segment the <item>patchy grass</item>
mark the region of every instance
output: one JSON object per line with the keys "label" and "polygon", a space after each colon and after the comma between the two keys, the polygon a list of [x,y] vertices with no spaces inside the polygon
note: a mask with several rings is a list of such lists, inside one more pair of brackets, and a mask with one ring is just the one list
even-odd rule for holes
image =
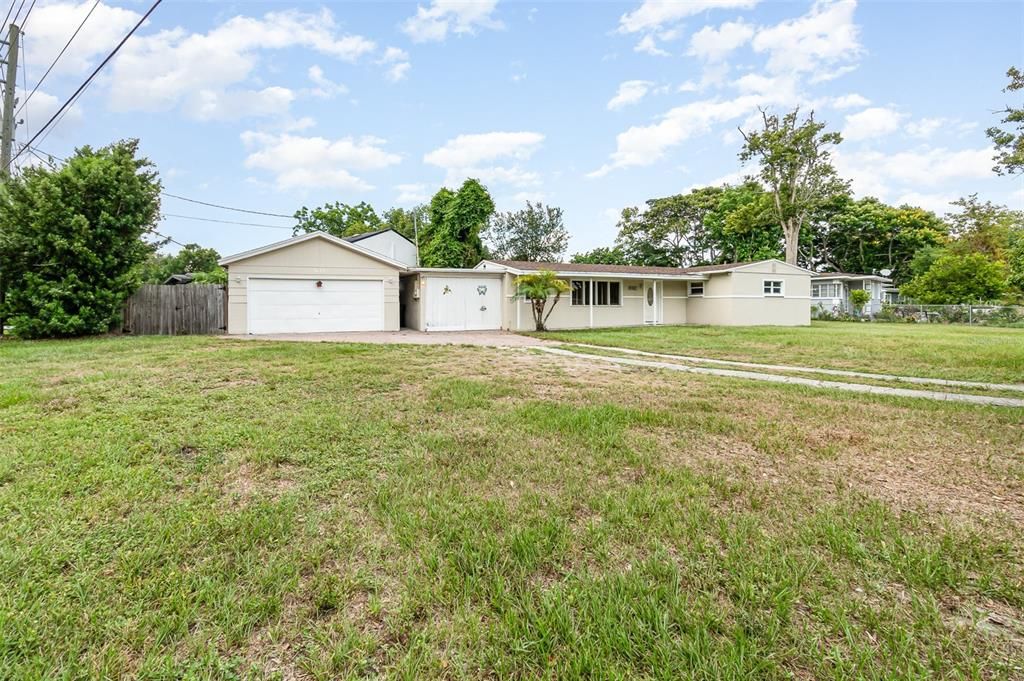
{"label": "patchy grass", "polygon": [[0,678],[330,679],[374,675],[389,677],[844,678],[1020,677],[1024,668],[1024,427],[1018,410],[871,397],[666,372],[591,366],[575,359],[479,348],[263,343],[187,338],[153,338],[0,344],[0,630]]}
{"label": "patchy grass", "polygon": [[669,326],[546,332],[532,335],[570,342],[622,347],[647,351],[700,356],[709,358],[794,365],[951,379],[1013,383],[1024,383],[1024,329],[957,326],[953,325],[825,322],[815,322],[809,327],[725,327]]}

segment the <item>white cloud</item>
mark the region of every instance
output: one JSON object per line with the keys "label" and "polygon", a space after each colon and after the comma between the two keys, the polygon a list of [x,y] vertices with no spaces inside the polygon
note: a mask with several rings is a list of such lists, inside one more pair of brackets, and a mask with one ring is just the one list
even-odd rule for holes
{"label": "white cloud", "polygon": [[[232,87],[249,80],[258,62],[260,51],[300,47],[345,61],[354,61],[375,50],[375,43],[361,36],[339,34],[333,16],[328,10],[312,13],[289,11],[267,13],[262,19],[236,16],[205,34],[189,33],[181,28],[165,30],[146,36],[137,36],[127,43],[113,64],[110,81],[111,104],[114,109],[126,111],[163,111],[182,105],[187,114],[208,111],[211,101],[232,101],[238,105],[234,117],[268,114],[271,110],[267,89],[253,90]],[[278,104],[284,100],[277,91]]]}
{"label": "white cloud", "polygon": [[689,54],[710,61],[719,61],[736,49],[747,43],[753,36],[755,32],[753,27],[741,21],[724,23],[717,29],[707,25],[691,37]]}
{"label": "white cloud", "polygon": [[378,170],[400,163],[401,157],[384,149],[385,140],[370,136],[358,138],[347,137],[331,141],[322,137],[305,137],[287,133],[276,135],[246,130],[241,136],[242,142],[250,152],[244,163],[246,168],[265,170],[274,174],[276,188],[281,189],[302,189],[314,187],[324,187],[348,191],[369,191],[373,186],[350,171]]}
{"label": "white cloud", "polygon": [[830,100],[829,103],[834,109],[842,109],[866,107],[872,102],[860,94],[853,93],[836,97]]}
{"label": "white cloud", "polygon": [[943,117],[935,117],[933,118],[924,118],[907,123],[905,130],[909,136],[924,139],[930,138],[937,132],[941,130],[947,135],[953,135],[960,136],[973,130],[978,127],[977,122],[970,122]]}
{"label": "white cloud", "polygon": [[928,147],[891,153],[876,151],[849,152],[840,146],[834,153],[835,165],[841,176],[851,179],[854,192],[861,196],[870,195],[885,199],[901,194],[939,187],[953,181],[964,184],[963,180],[978,180],[990,178],[993,152],[991,148],[952,150]]}
{"label": "white cloud", "polygon": [[[94,3],[90,0],[81,2],[58,2],[42,4],[34,8],[29,29],[25,34],[25,51],[31,58],[27,65],[30,78],[36,79],[55,58],[68,39],[89,12]],[[95,58],[107,54],[139,19],[141,15],[133,11],[100,3],[54,68],[52,75],[75,74],[83,72],[92,65]]]}
{"label": "white cloud", "polygon": [[384,64],[408,61],[409,57],[408,53],[404,50],[400,48],[392,46],[388,46],[379,61],[379,62]]}
{"label": "white cloud", "polygon": [[406,77],[412,65],[406,61],[401,63],[395,64],[388,69],[385,73],[385,77],[392,82],[396,82],[400,81]]}
{"label": "white cloud", "polygon": [[885,136],[898,130],[906,116],[892,108],[884,107],[873,107],[845,117],[845,123],[842,133],[844,139],[850,141],[856,141]]}
{"label": "white cloud", "polygon": [[812,81],[832,79],[851,67],[849,63],[857,59],[863,51],[859,41],[859,29],[853,22],[856,0],[842,0],[832,3],[818,1],[812,7],[809,13],[800,17],[784,21],[774,26],[760,30],[751,41],[755,52],[768,52],[767,70],[774,73],[810,73]]}
{"label": "white cloud", "polygon": [[919,207],[932,211],[939,215],[952,212],[952,206],[950,205],[957,197],[949,194],[931,193],[924,193],[911,191],[902,194],[892,201],[893,204],[898,206],[907,205]]}
{"label": "white cloud", "polygon": [[654,84],[653,82],[642,80],[632,80],[621,82],[615,95],[607,104],[608,110],[617,110],[626,106],[638,103],[649,93]]}
{"label": "white cloud", "polygon": [[601,177],[618,168],[650,165],[660,160],[669,149],[696,135],[709,132],[714,124],[725,122],[756,112],[757,106],[764,106],[778,102],[772,95],[748,94],[729,100],[714,99],[695,102],[674,108],[663,115],[657,123],[644,126],[634,126],[619,134],[616,139],[616,151],[611,154],[610,161],[588,175],[588,177]]}
{"label": "white cloud", "polygon": [[670,56],[669,52],[658,47],[654,38],[652,35],[644,35],[641,39],[634,47],[634,51],[648,54],[654,56]]}
{"label": "white cloud", "polygon": [[339,94],[344,94],[348,92],[348,88],[343,84],[335,82],[326,77],[322,68],[318,65],[312,65],[308,71],[308,77],[316,87],[310,92],[316,97],[326,99]]}
{"label": "white cloud", "polygon": [[518,192],[512,196],[512,200],[517,203],[522,204],[528,201],[532,203],[538,203],[543,201],[546,197],[545,193],[537,191],[529,192],[531,191],[525,191],[523,192]]}
{"label": "white cloud", "polygon": [[477,28],[498,29],[503,28],[503,24],[492,16],[499,0],[433,0],[429,7],[417,6],[417,13],[402,23],[401,30],[408,35],[413,42],[439,42],[445,40],[449,32],[460,34],[474,34]]}
{"label": "white cloud", "polygon": [[405,206],[423,203],[431,199],[427,185],[423,183],[409,183],[396,185],[395,189],[399,192],[395,199],[396,204]]}
{"label": "white cloud", "polygon": [[457,183],[467,177],[476,177],[485,182],[493,182],[521,186],[531,186],[541,182],[538,174],[522,168],[519,163],[528,159],[542,146],[544,135],[534,132],[491,132],[487,133],[459,135],[424,156],[425,163],[445,169],[447,173],[445,182],[449,184]]}
{"label": "white cloud", "polygon": [[277,116],[286,113],[295,97],[294,93],[289,89],[280,87],[269,87],[258,91],[252,90],[231,90],[227,91],[209,90],[201,90],[185,102],[183,109],[184,113],[192,118],[202,121],[221,120],[236,120],[245,116]]}
{"label": "white cloud", "polygon": [[712,9],[747,9],[757,4],[757,0],[644,0],[640,7],[620,17],[619,33],[632,33],[657,30],[664,26]]}

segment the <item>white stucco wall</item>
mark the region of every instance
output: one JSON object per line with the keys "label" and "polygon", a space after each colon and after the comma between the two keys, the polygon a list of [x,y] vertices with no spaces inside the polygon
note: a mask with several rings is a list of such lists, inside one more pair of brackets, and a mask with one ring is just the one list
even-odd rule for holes
{"label": "white stucco wall", "polygon": [[[793,326],[810,325],[810,273],[802,269],[776,261],[765,261],[730,272],[710,274],[703,297],[690,297],[687,307],[687,321],[693,324],[722,325],[762,325]],[[764,280],[778,280],[783,282],[783,295],[778,297],[764,294]]]}

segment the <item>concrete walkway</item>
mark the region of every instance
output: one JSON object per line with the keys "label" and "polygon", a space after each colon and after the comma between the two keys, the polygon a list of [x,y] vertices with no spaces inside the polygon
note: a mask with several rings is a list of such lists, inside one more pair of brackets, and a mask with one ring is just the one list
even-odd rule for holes
{"label": "concrete walkway", "polygon": [[1024,384],[1003,384],[958,380],[870,373],[854,371],[787,365],[764,364],[749,362],[650,352],[611,346],[605,346],[577,343],[568,343],[574,346],[597,350],[610,351],[632,355],[661,358],[694,363],[741,367],[753,369],[809,373],[916,384],[935,385],[992,390],[1024,392]]}
{"label": "concrete walkway", "polygon": [[406,329],[398,331],[320,333],[303,333],[256,335],[241,335],[225,336],[232,339],[308,342],[430,345],[464,345],[507,348],[537,347],[557,345],[559,343],[503,331],[422,332]]}
{"label": "concrete walkway", "polygon": [[689,373],[727,377],[818,388],[825,388],[867,394],[920,398],[942,401],[959,402],[980,405],[1024,408],[1024,399],[988,396],[925,390],[917,390],[794,377],[739,370],[698,367],[668,362],[579,353],[555,347],[539,347],[534,349],[550,354],[630,366],[664,369]]}

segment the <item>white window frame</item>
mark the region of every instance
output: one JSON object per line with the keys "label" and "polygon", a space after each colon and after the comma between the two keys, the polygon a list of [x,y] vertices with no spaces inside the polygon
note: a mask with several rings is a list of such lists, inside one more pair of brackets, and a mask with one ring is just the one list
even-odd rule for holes
{"label": "white window frame", "polygon": [[[784,280],[772,279],[764,279],[763,282],[762,289],[764,297],[784,297]],[[769,292],[768,288],[769,284],[775,284],[778,283],[778,292]],[[772,290],[776,287],[772,286]]]}
{"label": "white window frame", "polygon": [[[625,287],[622,280],[606,279],[592,279],[588,280],[576,279],[570,279],[570,306],[575,307],[596,307],[600,308],[619,307],[623,307],[623,302]],[[618,284],[619,288],[618,304],[607,303],[603,304],[598,302],[597,285],[603,282],[608,284],[608,299],[611,300],[611,284]],[[574,281],[583,284],[582,294],[584,302],[578,303],[572,301],[572,293]]]}
{"label": "white window frame", "polygon": [[[705,281],[692,281],[688,283],[687,293],[689,297],[703,297],[705,289]],[[700,292],[696,294],[692,288],[696,285],[700,286]]]}

